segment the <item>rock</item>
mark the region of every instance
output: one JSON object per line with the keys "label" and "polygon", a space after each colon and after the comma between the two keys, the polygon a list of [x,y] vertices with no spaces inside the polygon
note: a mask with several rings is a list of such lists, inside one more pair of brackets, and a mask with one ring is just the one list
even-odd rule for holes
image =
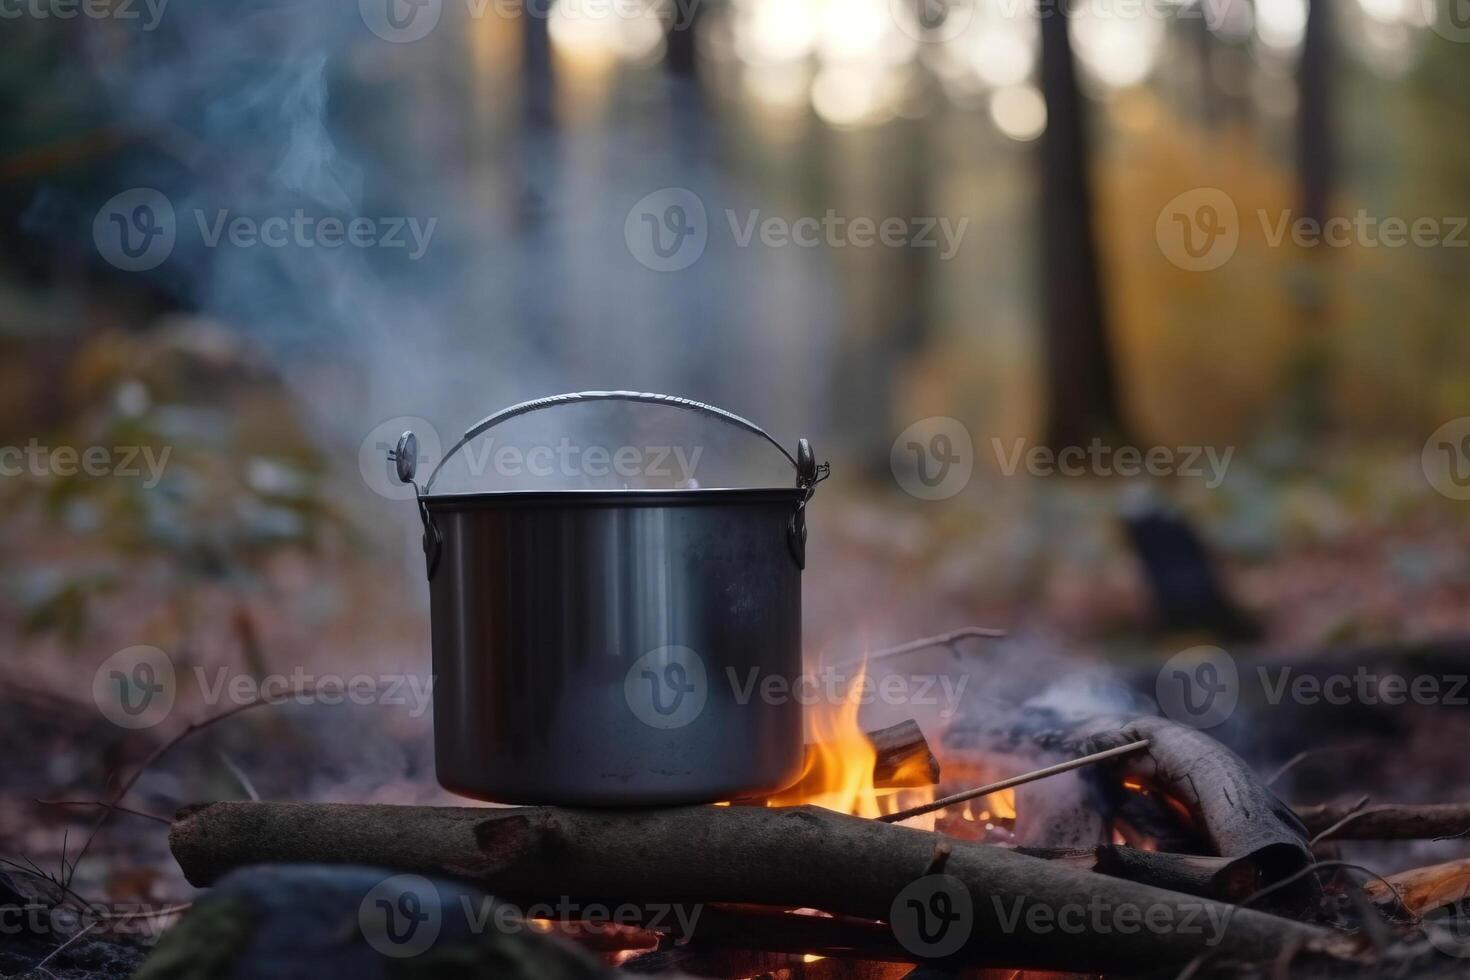
{"label": "rock", "polygon": [[234,872],[217,883],[162,940],[137,975],[138,980],[400,980],[407,978],[493,978],[497,980],[605,980],[613,975],[583,951],[525,927],[507,906],[474,888],[454,882],[361,867],[302,865],[263,865]]}
{"label": "rock", "polygon": [[[17,871],[0,873],[0,959],[0,976],[30,978],[41,980],[127,980],[144,960],[145,951],[135,943],[120,938],[86,935],[67,944],[75,935],[78,923],[77,916],[53,912],[62,899],[62,890],[49,880]],[[36,968],[44,961],[44,973]]]}

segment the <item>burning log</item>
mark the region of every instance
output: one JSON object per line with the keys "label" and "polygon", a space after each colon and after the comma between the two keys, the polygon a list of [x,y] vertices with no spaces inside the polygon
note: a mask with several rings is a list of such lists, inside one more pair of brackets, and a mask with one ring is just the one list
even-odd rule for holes
{"label": "burning log", "polygon": [[1270,791],[1239,756],[1203,732],[1159,718],[1141,718],[1124,725],[1121,730],[1096,733],[1088,742],[1100,750],[1146,737],[1150,742],[1148,749],[1120,757],[1112,769],[1137,785],[1159,789],[1168,800],[1182,804],[1181,819],[1194,825],[1217,855],[1251,861],[1268,882],[1282,880],[1303,870],[1312,863],[1308,831],[1296,814]]}
{"label": "burning log", "polygon": [[1211,856],[1174,854],[1149,851],[1118,845],[1101,845],[1091,849],[1014,848],[1020,853],[1052,861],[1058,861],[1077,868],[1185,894],[1233,902],[1242,901],[1260,889],[1261,884],[1255,868],[1247,861]]}
{"label": "burning log", "polygon": [[1381,804],[1365,806],[1357,802],[1337,802],[1325,804],[1293,806],[1294,811],[1312,835],[1334,840],[1419,840],[1460,837],[1470,835],[1470,804]]}
{"label": "burning log", "polygon": [[[472,881],[507,899],[536,901],[569,897],[580,903],[733,903],[820,910],[868,920],[889,920],[903,891],[935,873],[935,835],[815,808],[694,807],[617,811],[546,808],[448,808],[357,805],[224,802],[184,808],[170,830],[171,847],[189,881],[203,887],[236,867],[265,862],[367,863],[407,872],[450,875]],[[1003,849],[949,840],[941,879],[969,909],[959,956],[974,964],[1055,969],[1123,970],[1182,965],[1227,937],[1231,954],[1246,960],[1268,961],[1286,946],[1299,944],[1308,952],[1340,957],[1351,955],[1352,944],[1334,933],[1279,917],[1086,872]],[[1056,923],[1091,914],[1131,918],[1135,928],[1063,929]],[[1139,942],[1139,915],[1174,927],[1151,928],[1147,942]]]}
{"label": "burning log", "polygon": [[[872,783],[875,790],[908,789],[935,785],[940,777],[940,764],[917,723],[911,719],[886,728],[862,733],[875,755],[872,767]],[[807,796],[822,789],[822,783],[828,776],[821,765],[820,750],[816,745],[808,743],[803,771],[806,775],[796,786],[783,789],[776,797],[744,798],[733,801],[736,805],[780,805],[792,797]]]}
{"label": "burning log", "polygon": [[867,733],[867,737],[877,755],[873,770],[874,786],[879,789],[923,787],[938,784],[941,773],[939,760],[934,755],[918,724],[911,719],[896,725]]}

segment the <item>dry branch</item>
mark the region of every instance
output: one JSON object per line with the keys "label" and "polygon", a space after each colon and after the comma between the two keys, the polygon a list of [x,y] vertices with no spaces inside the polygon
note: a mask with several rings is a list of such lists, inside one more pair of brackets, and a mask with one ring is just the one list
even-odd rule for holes
{"label": "dry branch", "polygon": [[[515,901],[554,901],[566,896],[578,903],[732,903],[815,909],[868,920],[886,920],[898,893],[923,875],[933,855],[935,835],[813,808],[695,807],[621,811],[544,808],[452,808],[229,802],[184,808],[170,831],[170,844],[189,882],[206,886],[234,868],[265,862],[316,862],[378,865],[405,872],[456,876]],[[994,847],[953,840],[944,872],[960,882],[972,899],[974,926],[962,955],[969,961],[1022,968],[1120,970],[1182,965],[1220,938],[1207,923],[1228,923],[1227,950],[1244,960],[1269,961],[1285,944],[1301,942],[1308,951],[1347,956],[1351,946],[1336,934],[1270,915],[1094,874]],[[1148,911],[1181,926],[1150,932],[1142,942],[1137,929],[1037,930],[1028,924],[1032,908],[1051,916],[1097,909],[1132,916]]]}
{"label": "dry branch", "polygon": [[1470,835],[1470,804],[1380,804],[1360,807],[1354,800],[1316,805],[1299,805],[1292,807],[1310,832],[1315,835],[1332,830],[1324,839],[1339,840],[1420,840]]}
{"label": "dry branch", "polygon": [[1370,898],[1381,906],[1396,907],[1400,901],[1410,913],[1420,916],[1448,905],[1455,905],[1470,895],[1470,859],[1458,860],[1412,870],[1389,876],[1384,881],[1370,880],[1364,886]]}
{"label": "dry branch", "polygon": [[1211,856],[1189,855],[1147,851],[1127,846],[1110,844],[1088,849],[1016,848],[1019,853],[1052,861],[1058,861],[1076,868],[1177,892],[1231,902],[1241,901],[1260,888],[1259,876],[1249,861]]}

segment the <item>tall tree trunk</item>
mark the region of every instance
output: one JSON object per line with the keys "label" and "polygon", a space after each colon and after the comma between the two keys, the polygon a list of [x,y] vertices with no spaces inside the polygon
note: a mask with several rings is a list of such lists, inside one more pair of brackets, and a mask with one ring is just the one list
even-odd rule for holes
{"label": "tall tree trunk", "polygon": [[[1320,224],[1332,218],[1330,201],[1334,179],[1335,161],[1332,112],[1332,0],[1311,0],[1298,70],[1298,109],[1295,121],[1299,217]],[[1327,423],[1330,381],[1328,376],[1330,315],[1327,292],[1327,268],[1332,262],[1329,248],[1315,248],[1304,257],[1311,269],[1306,288],[1298,291],[1298,349],[1296,359],[1293,422],[1304,439],[1313,440]]]}
{"label": "tall tree trunk", "polygon": [[697,0],[675,0],[670,25],[665,36],[666,44],[664,66],[669,73],[677,77],[691,79],[696,78],[698,67],[697,36],[697,21],[707,6]]}
{"label": "tall tree trunk", "polygon": [[521,64],[522,108],[524,124],[530,130],[549,129],[553,123],[554,84],[550,41],[548,29],[548,16],[551,5],[550,0],[525,0],[521,16],[522,38]]}
{"label": "tall tree trunk", "polygon": [[1334,167],[1331,108],[1331,0],[1311,0],[1298,72],[1299,101],[1297,117],[1297,159],[1301,216],[1321,222],[1327,219]]}
{"label": "tall tree trunk", "polygon": [[1114,438],[1122,433],[1094,235],[1086,119],[1069,37],[1069,18],[1057,10],[1046,10],[1040,18],[1042,45],[1042,85],[1048,113],[1048,126],[1040,146],[1042,174],[1042,266],[1040,280],[1044,293],[1044,320],[1046,356],[1046,439],[1053,448],[1085,444],[1095,437]]}

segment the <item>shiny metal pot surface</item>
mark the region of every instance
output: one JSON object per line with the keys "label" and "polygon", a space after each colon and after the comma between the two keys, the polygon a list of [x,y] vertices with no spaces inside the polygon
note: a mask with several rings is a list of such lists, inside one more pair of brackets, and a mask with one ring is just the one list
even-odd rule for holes
{"label": "shiny metal pot surface", "polygon": [[[433,495],[430,491],[443,460],[418,495],[431,595],[436,765],[439,782],[456,793],[497,802],[619,806],[710,802],[777,791],[799,778],[803,757],[802,707],[789,693],[801,674],[801,573],[805,560],[805,505],[825,473],[803,439],[795,455],[782,451],[797,469],[796,487],[756,489],[584,490]],[[448,455],[507,418],[553,405],[609,399],[649,402],[704,412],[773,440],[750,422],[711,406],[667,396],[628,392],[587,392],[536,400],[498,412],[470,429]],[[407,432],[394,453],[400,479],[413,482],[415,439]]]}

